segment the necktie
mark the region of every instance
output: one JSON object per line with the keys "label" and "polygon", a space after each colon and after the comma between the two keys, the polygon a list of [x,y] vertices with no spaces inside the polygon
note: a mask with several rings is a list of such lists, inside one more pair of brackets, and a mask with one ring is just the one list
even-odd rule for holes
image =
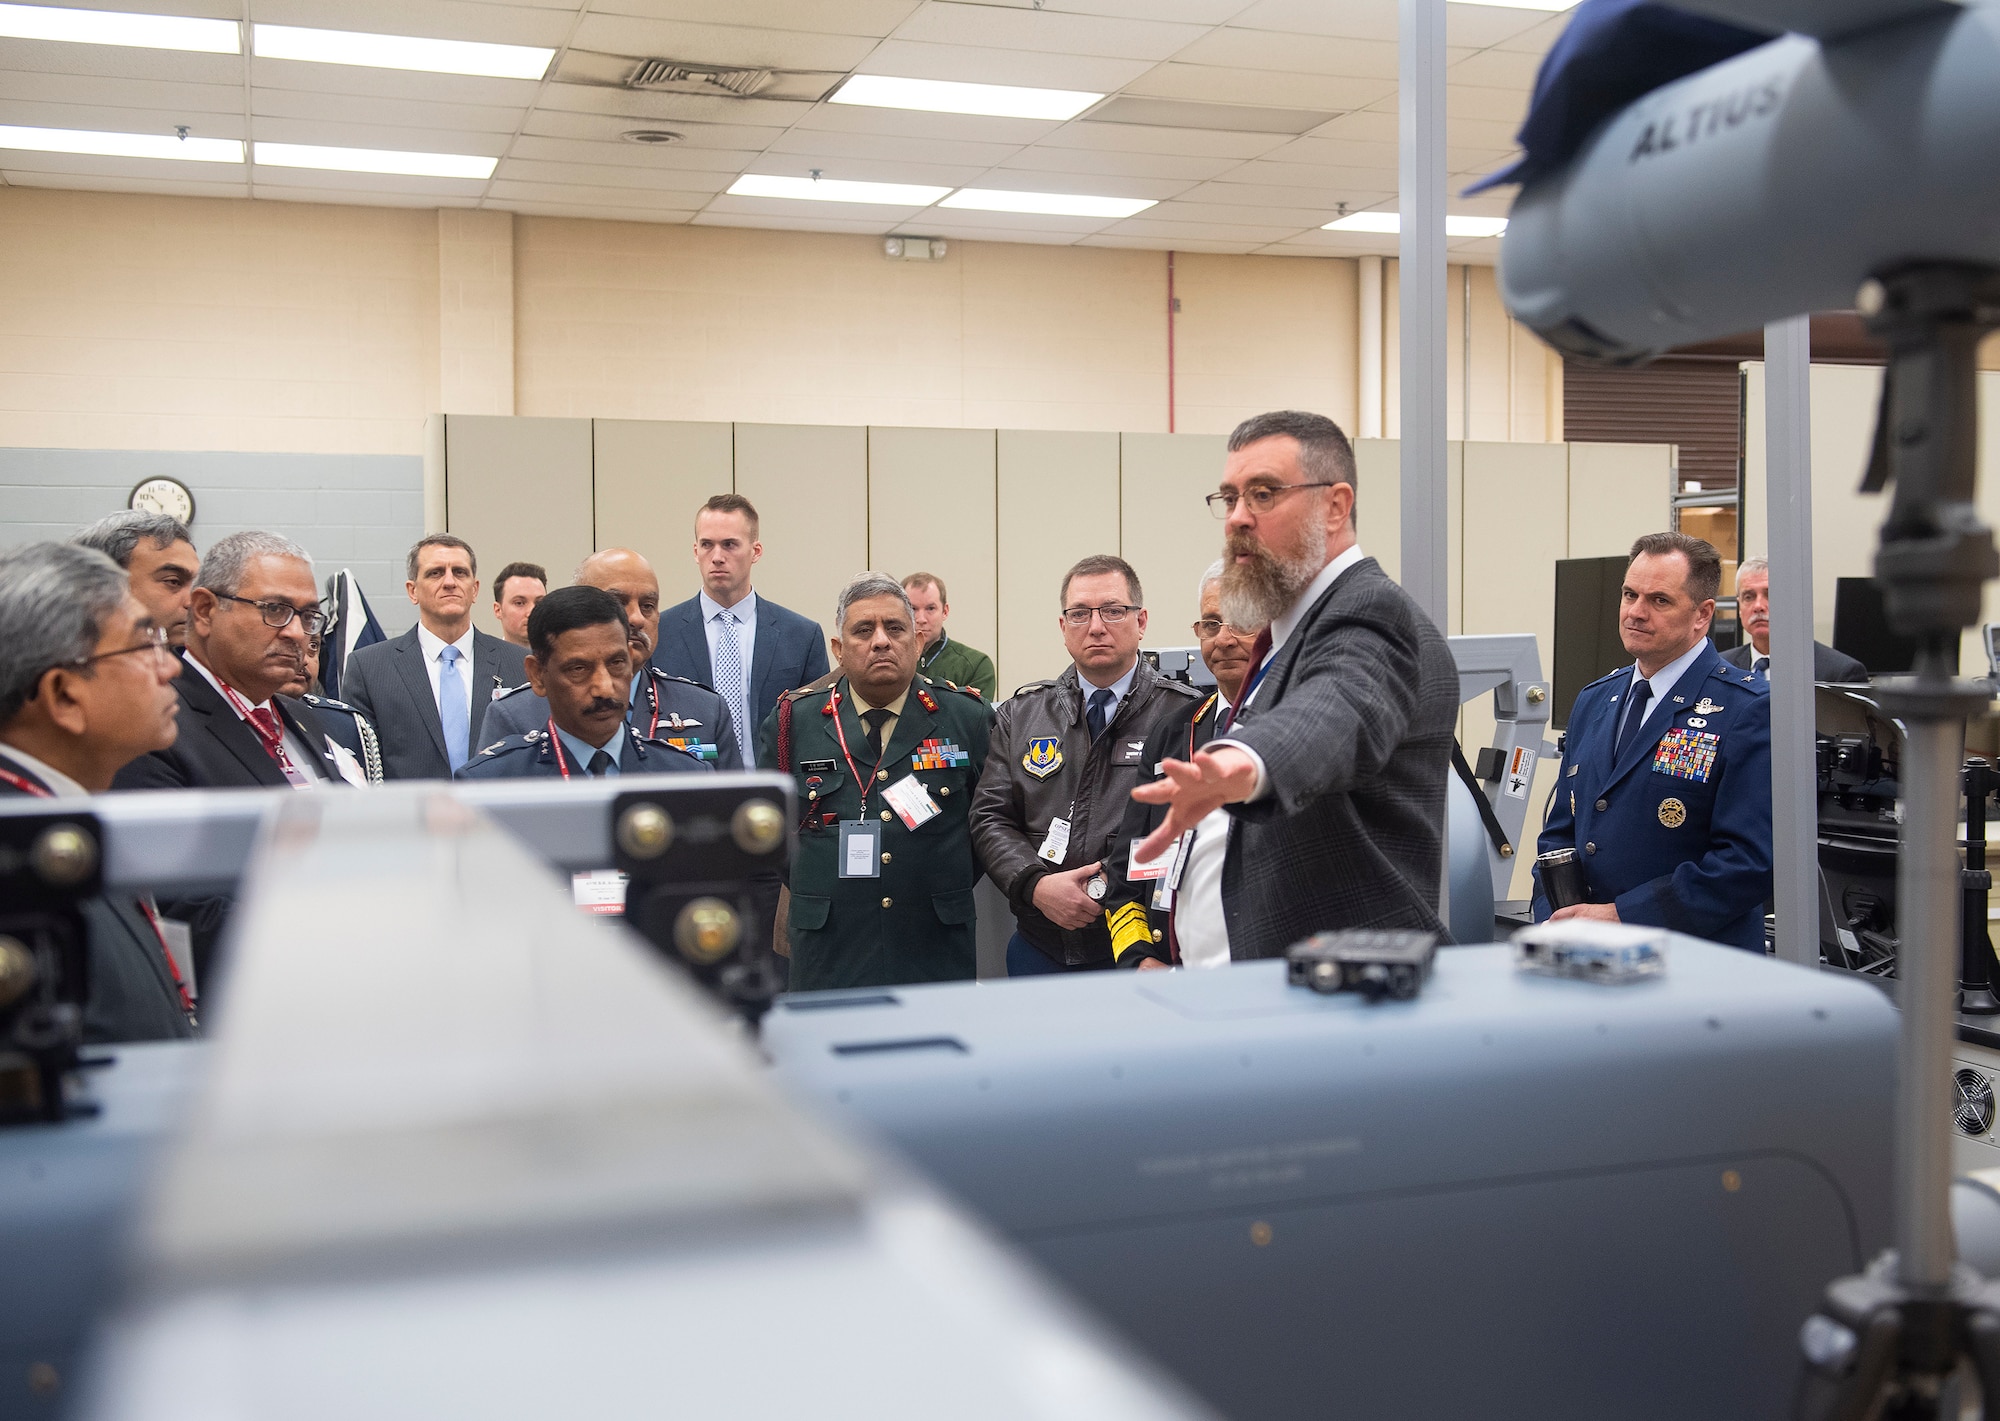
{"label": "necktie", "polygon": [[1754,663],[1753,671],[1762,678],[1768,681],[1770,661],[1769,656],[1757,656]]}
{"label": "necktie", "polygon": [[268,706],[245,709],[245,717],[267,753],[280,767],[289,783],[298,785],[310,783],[309,777],[291,762],[283,747],[283,726],[275,710]]}
{"label": "necktie", "polygon": [[439,697],[439,712],[450,770],[454,773],[464,765],[469,755],[469,704],[465,682],[457,667],[462,655],[457,647],[448,645],[440,652]]}
{"label": "necktie", "polygon": [[1087,724],[1091,738],[1095,740],[1102,736],[1109,720],[1110,710],[1115,695],[1109,688],[1101,688],[1094,691],[1090,697],[1087,712]]}
{"label": "necktie", "polygon": [[1634,684],[1630,694],[1627,715],[1619,734],[1614,754],[1614,763],[1621,759],[1629,744],[1636,738],[1646,714],[1653,691],[1649,681],[1640,678]]}
{"label": "necktie", "polygon": [[587,774],[592,777],[604,777],[606,773],[611,767],[613,762],[609,753],[600,747],[592,756],[587,766]]}
{"label": "necktie", "polygon": [[739,748],[750,746],[747,703],[747,683],[740,646],[736,636],[737,617],[733,610],[726,609],[717,613],[715,619],[718,629],[713,662],[716,689],[723,698],[728,709]]}
{"label": "necktie", "polygon": [[1254,637],[1250,652],[1250,674],[1243,687],[1238,691],[1238,703],[1231,707],[1221,729],[1226,734],[1234,725],[1259,678],[1257,673],[1274,645],[1270,629],[1268,625]]}
{"label": "necktie", "polygon": [[891,718],[891,712],[886,709],[870,709],[862,714],[861,718],[867,726],[868,742],[878,764],[884,753],[883,733],[885,725]]}

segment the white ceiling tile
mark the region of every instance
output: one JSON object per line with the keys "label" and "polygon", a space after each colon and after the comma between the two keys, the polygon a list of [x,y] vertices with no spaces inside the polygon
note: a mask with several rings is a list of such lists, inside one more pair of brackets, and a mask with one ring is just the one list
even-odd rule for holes
{"label": "white ceiling tile", "polygon": [[1155,20],[1208,26],[1227,22],[1244,9],[1252,0],[952,0],[952,3],[985,4],[999,3],[1015,9],[1056,11],[1074,14]]}
{"label": "white ceiling tile", "polygon": [[98,105],[19,101],[9,96],[0,98],[0,124],[38,127],[155,134],[172,137],[178,125],[187,125],[193,138],[245,138],[245,122],[239,104],[236,112],[192,112],[182,109],[111,108]]}
{"label": "white ceiling tile", "polygon": [[[842,218],[823,213],[776,213],[704,210],[691,219],[692,225],[736,227],[777,230],[831,232],[880,236],[890,231],[890,224],[881,218]],[[741,200],[727,199],[733,203]]]}
{"label": "white ceiling tile", "polygon": [[1224,26],[1188,46],[1177,57],[1177,62],[1247,70],[1335,77],[1350,77],[1395,80],[1398,72],[1397,46],[1394,42],[1320,36]]}
{"label": "white ceiling tile", "polygon": [[806,154],[837,159],[967,166],[984,169],[1002,161],[1020,151],[1019,145],[938,140],[907,137],[797,129],[773,139],[767,149],[767,156]]}
{"label": "white ceiling tile", "polygon": [[1306,136],[1285,143],[1261,156],[1266,162],[1290,162],[1357,167],[1397,167],[1398,150],[1395,142],[1378,142],[1344,138]]}
{"label": "white ceiling tile", "polygon": [[1547,12],[1508,6],[1471,3],[1453,3],[1446,6],[1446,40],[1449,45],[1482,48],[1514,40],[1545,25],[1550,17]]}
{"label": "white ceiling tile", "polygon": [[1447,119],[1497,121],[1516,128],[1526,115],[1528,96],[1526,92],[1452,83],[1447,86]]}
{"label": "white ceiling tile", "polygon": [[1355,166],[1268,162],[1258,160],[1238,166],[1224,181],[1230,187],[1257,187],[1275,200],[1279,193],[1316,190],[1329,193],[1334,198],[1351,200],[1350,192],[1358,188],[1395,190],[1398,180],[1396,166]]}
{"label": "white ceiling tile", "polygon": [[620,221],[683,225],[688,223],[695,215],[692,210],[679,211],[626,207],[601,207],[569,202],[540,202],[522,199],[489,199],[480,205],[488,209],[511,211],[523,215],[606,221]]}
{"label": "white ceiling tile", "polygon": [[735,173],[741,172],[760,156],[757,150],[713,149],[682,145],[652,147],[618,142],[600,142],[524,135],[517,139],[509,152],[510,156],[556,163],[569,162],[625,166],[646,169],[680,169]]}
{"label": "white ceiling tile", "polygon": [[524,108],[534,101],[538,86],[536,81],[434,73],[254,58],[249,63],[253,87],[374,97],[422,102],[439,102]]}
{"label": "white ceiling tile", "polygon": [[1061,126],[1051,121],[1016,119],[979,115],[947,114],[825,103],[805,108],[793,130],[800,132],[831,132],[887,135],[1019,146],[1047,137]]}
{"label": "white ceiling tile", "polygon": [[1517,52],[1499,48],[1490,48],[1474,54],[1449,67],[1447,77],[1450,83],[1485,86],[1515,91],[1524,96],[1530,93],[1542,60],[1539,54]]}
{"label": "white ceiling tile", "polygon": [[1446,139],[1449,146],[1491,149],[1504,149],[1513,146],[1521,119],[1497,120],[1458,117],[1447,114]]}
{"label": "white ceiling tile", "polygon": [[1248,225],[1192,222],[1176,220],[1149,220],[1149,213],[1119,223],[1111,232],[1119,235],[1148,236],[1166,239],[1189,239],[1240,242],[1247,247],[1287,239],[1302,230],[1296,225]]}
{"label": "white ceiling tile", "polygon": [[1394,112],[1360,111],[1343,115],[1312,131],[1306,137],[1381,143],[1395,145],[1398,141],[1398,119]]}
{"label": "white ceiling tile", "polygon": [[999,163],[1001,170],[1032,169],[1056,173],[1138,179],[1172,179],[1184,183],[1215,178],[1237,167],[1239,160],[1232,158],[1185,157],[1144,153],[1111,153],[1093,150],[1053,148],[1039,145],[1019,152]]}
{"label": "white ceiling tile", "polygon": [[165,182],[233,183],[242,180],[243,165],[109,157],[0,149],[0,169],[8,173],[72,174],[87,177],[139,178]]}
{"label": "white ceiling tile", "polygon": [[200,84],[242,83],[242,59],[231,55],[0,38],[0,74],[19,72],[50,75],[77,75]]}
{"label": "white ceiling tile", "polygon": [[241,0],[146,0],[142,7],[131,0],[63,0],[63,7],[90,10],[129,12],[143,9],[144,13],[206,18],[240,19],[242,12]]}
{"label": "white ceiling tile", "polygon": [[328,170],[251,165],[251,181],[259,196],[270,190],[300,190],[377,193],[405,197],[455,198],[472,201],[481,195],[486,182],[479,180],[333,171]]}
{"label": "white ceiling tile", "polygon": [[1396,189],[1395,173],[1382,174],[1366,173],[1349,184],[1315,184],[1291,186],[1216,181],[1196,186],[1179,195],[1179,201],[1189,204],[1222,204],[1247,213],[1266,206],[1328,211],[1321,221],[1331,220],[1338,203],[1345,202],[1354,210],[1394,196]]}
{"label": "white ceiling tile", "polygon": [[222,182],[190,179],[183,180],[108,172],[85,173],[58,171],[41,171],[0,165],[0,181],[14,187],[91,191],[125,192],[197,197],[246,198],[249,191],[245,181]]}
{"label": "white ceiling tile", "polygon": [[784,128],[726,124],[640,122],[628,117],[536,109],[527,116],[522,132],[539,136],[606,142],[625,142],[621,135],[629,131],[655,129],[679,133],[682,138],[673,147],[724,148],[746,151],[760,151],[785,133]]}
{"label": "white ceiling tile", "polygon": [[894,32],[895,39],[931,43],[1157,61],[1168,58],[1207,32],[1207,26],[974,4],[926,3]]}
{"label": "white ceiling tile", "polygon": [[1321,227],[1338,215],[1333,202],[1315,206],[1303,200],[1310,195],[1302,194],[1295,205],[1261,203],[1238,206],[1216,201],[1195,202],[1178,199],[1161,203],[1128,220],[1189,223],[1200,225],[1232,225],[1281,226],[1292,232]]}
{"label": "white ceiling tile", "polygon": [[831,202],[803,202],[764,198],[736,197],[724,194],[715,198],[704,210],[704,216],[717,217],[728,215],[775,218],[814,223],[834,221],[872,224],[876,230],[885,231],[925,209],[917,207]]}
{"label": "white ceiling tile", "polygon": [[1204,254],[1243,255],[1258,249],[1258,243],[1242,241],[1221,241],[1191,237],[1159,237],[1127,234],[1103,233],[1080,239],[1075,245],[1089,247],[1103,247],[1144,250],[1187,252]]}
{"label": "white ceiling tile", "polygon": [[476,195],[427,193],[419,190],[388,190],[346,186],[304,187],[267,184],[259,182],[253,194],[256,199],[315,204],[410,208],[424,210],[446,207],[473,208],[480,204]]}
{"label": "white ceiling tile", "polygon": [[[252,92],[252,114],[263,117],[392,126],[418,132],[442,130],[512,134],[528,111],[523,107],[432,103],[305,91],[257,89]],[[241,110],[242,94],[237,90],[237,109]]]}
{"label": "white ceiling tile", "polygon": [[708,64],[802,70],[849,70],[866,58],[876,42],[870,37],[723,25],[589,13],[578,26],[570,47],[603,53],[666,58]]}
{"label": "white ceiling tile", "polygon": [[1279,134],[1219,131],[1076,120],[1041,139],[1035,145],[1038,149],[1067,148],[1104,152],[1228,158],[1242,160],[1266,154],[1291,140]]}
{"label": "white ceiling tile", "polygon": [[908,183],[955,187],[975,184],[991,167],[984,164],[920,163],[900,160],[846,157],[813,151],[797,152],[768,151],[746,164],[746,171],[780,176],[807,177],[817,168],[823,178],[869,182]]}
{"label": "white ceiling tile", "polygon": [[1396,234],[1377,234],[1329,232],[1316,229],[1282,241],[1284,247],[1326,255],[1397,255],[1399,240]]}
{"label": "white ceiling tile", "polygon": [[635,91],[619,88],[552,81],[544,85],[535,103],[537,109],[606,114],[661,122],[669,126],[682,121],[731,125],[789,127],[812,108],[808,104],[792,101]]}
{"label": "white ceiling tile", "polygon": [[1395,44],[1398,34],[1398,8],[1396,0],[1274,0],[1258,0],[1228,22],[1234,27],[1260,29],[1298,35],[1312,35],[1367,40]]}
{"label": "white ceiling tile", "polygon": [[919,8],[921,0],[594,0],[589,9],[596,13],[728,26],[834,34],[885,37]]}
{"label": "white ceiling tile", "polygon": [[658,192],[635,188],[595,186],[582,184],[527,182],[496,179],[487,190],[488,199],[586,206],[674,211],[689,215],[703,207],[712,195],[677,192]]}
{"label": "white ceiling tile", "polygon": [[469,0],[287,0],[255,0],[251,18],[261,23],[339,30],[549,47],[560,47],[570,27],[574,6],[563,9]]}
{"label": "white ceiling tile", "polygon": [[1334,111],[1357,109],[1395,94],[1395,79],[1270,72],[1174,62],[1157,66],[1125,88],[1126,93],[1227,103],[1278,105]]}
{"label": "white ceiling tile", "polygon": [[681,193],[705,201],[731,184],[737,175],[732,172],[714,173],[575,163],[552,163],[514,157],[503,159],[496,171],[495,180],[628,188],[636,190]]}
{"label": "white ceiling tile", "polygon": [[19,101],[97,105],[108,109],[127,108],[175,111],[190,114],[242,112],[243,102],[241,80],[230,84],[198,83],[14,71],[0,76],[0,90],[7,98]]}
{"label": "white ceiling tile", "polygon": [[989,170],[979,180],[965,185],[988,189],[1019,192],[1038,192],[1163,200],[1179,195],[1192,185],[1188,180],[1182,179],[1075,173],[1042,169],[1002,167]]}
{"label": "white ceiling tile", "polygon": [[1564,13],[1550,16],[1531,28],[1523,31],[1511,38],[1500,42],[1496,47],[1506,50],[1537,55],[1545,54],[1567,27],[1570,16]]}
{"label": "white ceiling tile", "polygon": [[256,119],[252,137],[266,142],[475,155],[498,158],[507,151],[512,135],[507,133],[424,130],[392,126],[331,122],[323,120],[261,116]]}
{"label": "white ceiling tile", "polygon": [[883,41],[859,67],[860,72],[893,76],[1055,88],[1112,93],[1131,83],[1151,67],[1147,61],[921,43],[892,39]]}

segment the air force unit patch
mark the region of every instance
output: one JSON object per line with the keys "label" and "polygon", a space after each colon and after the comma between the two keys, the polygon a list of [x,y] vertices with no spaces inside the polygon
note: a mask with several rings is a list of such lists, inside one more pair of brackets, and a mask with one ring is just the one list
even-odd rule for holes
{"label": "air force unit patch", "polygon": [[1022,760],[1023,767],[1038,779],[1044,779],[1061,767],[1063,760],[1059,736],[1031,739]]}

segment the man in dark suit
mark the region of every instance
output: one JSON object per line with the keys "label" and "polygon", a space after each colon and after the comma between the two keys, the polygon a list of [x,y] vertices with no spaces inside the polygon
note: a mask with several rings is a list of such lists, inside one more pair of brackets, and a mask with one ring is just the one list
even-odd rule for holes
{"label": "man in dark suit", "polygon": [[1289,411],[1256,416],[1232,432],[1222,486],[1209,503],[1226,521],[1221,613],[1234,626],[1269,624],[1257,636],[1240,707],[1216,739],[1189,762],[1166,760],[1164,779],[1133,791],[1141,802],[1169,805],[1166,821],[1142,844],[1141,857],[1152,857],[1226,805],[1228,842],[1218,888],[1176,901],[1176,929],[1185,952],[1225,942],[1233,960],[1281,955],[1294,941],[1327,929],[1416,929],[1445,934],[1437,909],[1442,864],[1446,786],[1458,704],[1458,675],[1447,644],[1426,613],[1357,546],[1354,533],[1355,473],[1352,449],[1338,425],[1320,415]]}
{"label": "man in dark suit", "polygon": [[763,552],[758,536],[758,514],[748,499],[735,493],[712,496],[696,514],[695,555],[704,586],[695,598],[669,608],[661,616],[654,663],[664,670],[716,689],[728,707],[740,758],[719,768],[754,768],[754,736],[782,693],[814,681],[828,672],[827,640],[817,623],[758,596],[751,586],[751,569]]}
{"label": "man in dark suit", "polygon": [[[0,556],[0,799],[79,797],[107,790],[115,772],[134,757],[173,744],[177,731],[172,681],[180,668],[168,645],[165,629],[130,591],[127,575],[104,555],[89,548],[42,542]],[[82,904],[89,983],[83,1026],[84,1040],[97,1043],[188,1038],[197,1032],[193,1009],[150,900],[106,894]]]}
{"label": "man in dark suit", "polygon": [[1569,715],[1563,776],[1539,842],[1539,851],[1578,850],[1589,892],[1588,901],[1554,909],[1537,874],[1535,919],[1585,917],[1665,927],[1758,952],[1764,951],[1764,907],[1772,886],[1772,824],[1768,681],[1725,662],[1707,638],[1722,566],[1713,546],[1680,533],[1658,533],[1636,541],[1621,591],[1620,638],[1635,661],[1582,689]]}
{"label": "man in dark suit", "polygon": [[[1743,560],[1737,575],[1738,616],[1749,641],[1720,654],[1725,662],[1733,666],[1750,670],[1768,682],[1770,665],[1769,564],[1763,557]],[[1867,683],[1871,676],[1863,663],[1816,640],[1813,644],[1813,678],[1816,682]]]}
{"label": "man in dark suit", "polygon": [[320,634],[323,624],[310,558],[300,546],[273,533],[243,532],[222,539],[210,549],[191,599],[183,672],[173,684],[179,698],[179,734],[171,746],[135,759],[116,774],[114,789],[286,786],[309,789],[348,781],[324,724],[306,704],[280,693],[301,677],[309,636]]}
{"label": "man in dark suit", "polygon": [[358,649],[340,674],[340,696],[376,727],[387,779],[449,779],[481,747],[485,711],[499,693],[526,680],[524,649],[475,629],[471,619],[479,588],[475,553],[464,540],[449,534],[431,534],[420,540],[408,553],[406,593],[419,610],[419,623],[398,639]]}
{"label": "man in dark suit", "polygon": [[[595,552],[578,567],[575,584],[605,590],[621,603],[629,628],[634,666],[628,719],[646,738],[663,740],[713,765],[734,768],[741,762],[728,712],[720,696],[708,687],[660,669],[650,661],[657,643],[661,611],[658,579],[648,560],[630,549],[613,548]],[[490,743],[506,736],[544,728],[550,716],[548,701],[524,684],[502,693],[488,711],[484,738]]]}

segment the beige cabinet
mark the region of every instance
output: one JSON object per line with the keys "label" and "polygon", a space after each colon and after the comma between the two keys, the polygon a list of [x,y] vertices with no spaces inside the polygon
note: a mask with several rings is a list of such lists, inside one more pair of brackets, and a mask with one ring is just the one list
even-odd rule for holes
{"label": "beige cabinet", "polygon": [[928,571],[943,580],[950,603],[949,629],[953,637],[992,655],[996,646],[999,598],[997,574],[997,431],[987,430],[876,427],[868,430],[868,562],[873,569],[900,580],[914,571]]}
{"label": "beige cabinet", "polygon": [[735,426],[735,491],[749,498],[760,514],[763,558],[753,573],[758,593],[830,629],[834,602],[842,585],[868,565],[868,516],[867,429],[857,426],[739,424]]}
{"label": "beige cabinet", "polygon": [[595,547],[629,547],[651,561],[661,581],[663,606],[682,601],[698,592],[700,582],[692,552],[694,513],[709,496],[734,491],[734,427],[731,423],[599,419],[593,422]]}
{"label": "beige cabinet", "polygon": [[1059,675],[1069,662],[1059,626],[1062,577],[1075,562],[1094,553],[1120,553],[1119,434],[1001,430],[997,437],[997,504],[998,632],[995,656],[1002,698],[1018,685]]}

